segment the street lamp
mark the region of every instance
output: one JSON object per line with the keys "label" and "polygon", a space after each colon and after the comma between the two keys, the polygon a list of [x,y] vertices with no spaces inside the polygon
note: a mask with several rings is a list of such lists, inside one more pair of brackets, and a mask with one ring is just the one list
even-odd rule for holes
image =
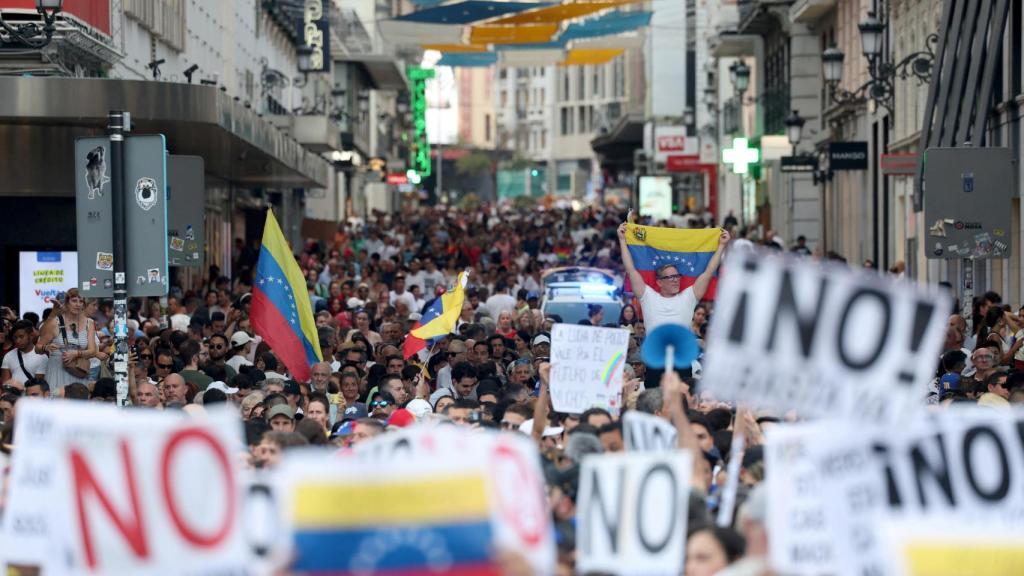
{"label": "street lamp", "polygon": [[823,75],[829,86],[830,98],[834,104],[861,103],[869,98],[892,113],[894,104],[894,84],[896,78],[905,79],[911,76],[916,77],[920,85],[931,81],[931,71],[935,56],[933,48],[938,42],[937,34],[931,34],[926,38],[925,49],[910,54],[895,64],[888,62],[889,56],[884,53],[883,46],[888,24],[888,2],[883,12],[877,18],[875,12],[869,12],[866,19],[858,25],[861,37],[863,55],[868,59],[870,79],[852,92],[838,87],[842,79],[842,71],[844,56],[843,52],[834,47],[827,48],[822,55]]}
{"label": "street lamp", "polygon": [[789,116],[784,121],[786,128],[788,140],[795,150],[802,137],[802,129],[805,123],[805,119],[800,116],[798,110],[793,110]]}
{"label": "street lamp", "polygon": [[741,96],[745,93],[749,85],[750,75],[750,69],[742,59],[730,66],[730,72],[731,78],[737,93]]}
{"label": "street lamp", "polygon": [[0,44],[10,44],[16,47],[26,47],[30,49],[41,49],[49,44],[56,29],[54,25],[58,14],[62,13],[63,0],[36,0],[36,10],[43,18],[44,24],[41,28],[37,23],[27,23],[12,25],[6,23],[0,16],[0,29],[7,34],[0,34]]}
{"label": "street lamp", "polygon": [[863,55],[870,60],[880,55],[882,51],[882,46],[883,36],[887,26],[877,19],[876,20],[874,12],[868,12],[866,20],[862,21],[858,26],[861,35]]}

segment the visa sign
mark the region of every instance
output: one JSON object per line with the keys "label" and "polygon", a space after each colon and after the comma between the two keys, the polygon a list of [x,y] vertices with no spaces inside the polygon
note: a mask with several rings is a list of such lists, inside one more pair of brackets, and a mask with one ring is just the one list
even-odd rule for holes
{"label": "visa sign", "polygon": [[657,126],[655,129],[656,161],[665,162],[670,155],[690,155],[695,156],[699,155],[700,149],[699,138],[687,135],[685,126]]}

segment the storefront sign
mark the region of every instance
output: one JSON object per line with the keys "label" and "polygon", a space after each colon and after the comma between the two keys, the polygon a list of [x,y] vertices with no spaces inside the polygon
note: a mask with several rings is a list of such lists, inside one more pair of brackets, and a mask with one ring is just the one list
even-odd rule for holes
{"label": "storefront sign", "polygon": [[834,171],[868,170],[868,142],[831,142],[829,145],[829,155],[830,169]]}
{"label": "storefront sign", "polygon": [[781,172],[786,173],[811,173],[816,171],[818,167],[817,157],[809,155],[803,155],[799,156],[785,156],[781,158]]}
{"label": "storefront sign", "polygon": [[303,38],[305,45],[311,49],[309,72],[328,72],[330,67],[329,47],[329,26],[324,7],[324,0],[305,0],[303,22]]}

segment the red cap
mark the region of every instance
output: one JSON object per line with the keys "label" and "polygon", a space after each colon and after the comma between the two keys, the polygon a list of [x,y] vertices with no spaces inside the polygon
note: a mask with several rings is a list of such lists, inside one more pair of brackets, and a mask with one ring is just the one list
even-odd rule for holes
{"label": "red cap", "polygon": [[400,428],[404,428],[410,426],[416,422],[416,417],[407,409],[402,408],[394,411],[388,419],[387,422],[388,426],[396,426]]}

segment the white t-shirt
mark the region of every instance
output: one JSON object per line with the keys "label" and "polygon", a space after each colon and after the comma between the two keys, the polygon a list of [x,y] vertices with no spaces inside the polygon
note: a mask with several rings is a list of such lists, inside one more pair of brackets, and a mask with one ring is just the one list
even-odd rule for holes
{"label": "white t-shirt", "polygon": [[692,285],[671,298],[667,298],[649,286],[646,287],[640,300],[646,330],[648,334],[662,324],[677,324],[689,328],[697,302]]}
{"label": "white t-shirt", "polygon": [[233,356],[225,362],[234,369],[236,373],[240,373],[240,367],[244,365],[247,366],[253,365],[254,364],[243,356]]}
{"label": "white t-shirt", "polygon": [[23,383],[37,374],[45,374],[48,357],[41,354],[37,354],[33,349],[26,353],[22,353],[22,359],[26,369],[32,374],[26,374],[22,369],[18,357],[18,351],[13,349],[4,356],[1,367],[10,371],[12,377]]}
{"label": "white t-shirt", "polygon": [[493,319],[497,320],[500,313],[505,311],[514,312],[515,308],[517,302],[515,298],[508,294],[502,293],[491,295],[486,301],[485,306]]}

